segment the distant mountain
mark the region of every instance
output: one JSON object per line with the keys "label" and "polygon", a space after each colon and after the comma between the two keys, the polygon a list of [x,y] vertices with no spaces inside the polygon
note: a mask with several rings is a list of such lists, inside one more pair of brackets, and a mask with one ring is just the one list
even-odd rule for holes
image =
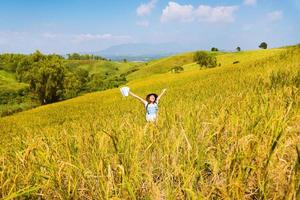
{"label": "distant mountain", "polygon": [[145,61],[170,55],[186,51],[189,49],[185,48],[181,45],[173,43],[154,44],[138,43],[131,43],[129,44],[125,44],[113,46],[98,52],[93,52],[93,54],[102,56],[115,60],[121,60],[123,59],[139,61]]}

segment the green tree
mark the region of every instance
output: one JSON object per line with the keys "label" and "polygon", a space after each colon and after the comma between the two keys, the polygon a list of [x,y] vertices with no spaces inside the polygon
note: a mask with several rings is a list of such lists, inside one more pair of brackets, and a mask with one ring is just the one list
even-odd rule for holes
{"label": "green tree", "polygon": [[82,86],[82,84],[81,82],[76,75],[77,74],[72,73],[68,73],[64,78],[63,85],[63,97],[66,99],[74,97],[78,95],[81,90]]}
{"label": "green tree", "polygon": [[86,70],[81,68],[77,68],[74,72],[76,76],[76,77],[80,82],[83,87],[89,80],[89,72]]}
{"label": "green tree", "polygon": [[268,46],[266,42],[262,42],[259,46],[259,48],[263,49],[267,49],[267,45]]}
{"label": "green tree", "polygon": [[235,49],[239,52],[241,51],[241,48],[239,46]]}
{"label": "green tree", "polygon": [[214,47],[213,48],[212,46],[211,51],[219,51],[218,48]]}
{"label": "green tree", "polygon": [[80,60],[81,58],[80,54],[76,53],[71,53],[73,54],[67,54],[67,58],[70,60]]}
{"label": "green tree", "polygon": [[185,70],[184,69],[184,68],[180,66],[176,66],[170,69],[172,70],[169,70],[173,73],[179,73]]}
{"label": "green tree", "polygon": [[[45,58],[33,63],[28,76],[29,80],[30,88],[38,97],[40,103],[45,104],[54,102],[59,100],[62,96],[63,90],[64,76],[65,70],[62,64],[62,60],[58,57],[53,56],[49,57],[45,56],[43,57]],[[36,54],[31,57],[35,60]]]}
{"label": "green tree", "polygon": [[217,61],[216,56],[215,56],[204,51],[197,51],[194,55],[194,61],[202,67],[206,67],[210,68],[218,66],[217,65]]}
{"label": "green tree", "polygon": [[26,57],[26,55],[20,54],[11,54],[5,53],[0,55],[0,68],[6,71],[11,72],[16,72],[17,67],[19,63],[20,63],[22,59]]}
{"label": "green tree", "polygon": [[24,57],[18,64],[18,65],[16,69],[16,77],[18,81],[23,82],[29,82],[29,79],[30,71],[35,64],[40,62],[46,59],[46,56],[41,53],[40,51],[36,51],[36,52],[32,54],[29,56]]}
{"label": "green tree", "polygon": [[104,81],[105,77],[101,74],[99,73],[95,73],[97,74],[93,74],[91,77],[91,80],[87,83],[89,84],[87,84],[90,91],[97,91],[102,90],[102,89],[104,86]]}

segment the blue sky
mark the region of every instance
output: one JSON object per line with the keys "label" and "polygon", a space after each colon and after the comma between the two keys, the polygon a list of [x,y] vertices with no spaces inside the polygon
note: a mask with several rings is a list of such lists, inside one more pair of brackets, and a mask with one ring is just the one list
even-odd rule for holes
{"label": "blue sky", "polygon": [[300,0],[294,0],[176,0],[67,0],[2,0],[0,6],[0,52],[13,52],[30,53],[38,49],[46,53],[93,52],[101,50],[114,45],[132,43],[178,43],[186,49],[208,49],[213,46],[223,49],[230,50],[240,46],[244,49],[255,49],[261,41],[266,41],[270,47],[274,47],[300,43]]}

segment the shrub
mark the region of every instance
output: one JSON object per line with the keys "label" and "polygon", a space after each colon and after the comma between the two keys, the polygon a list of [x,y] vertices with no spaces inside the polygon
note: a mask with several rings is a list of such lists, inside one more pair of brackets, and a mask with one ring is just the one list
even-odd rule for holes
{"label": "shrub", "polygon": [[9,89],[5,90],[1,89],[0,92],[0,104],[6,104],[12,99],[14,99],[18,96],[17,91],[13,90],[7,90]]}
{"label": "shrub", "polygon": [[218,48],[214,47],[213,48],[212,46],[211,51],[219,51]]}
{"label": "shrub", "polygon": [[184,68],[180,66],[176,66],[170,69],[172,70],[169,70],[173,73],[179,73],[185,70],[184,69]]}
{"label": "shrub", "polygon": [[194,55],[194,61],[202,67],[205,67],[212,68],[217,66],[217,61],[216,56],[215,56],[204,51],[197,51]]}
{"label": "shrub", "polygon": [[125,77],[134,72],[140,70],[138,69],[132,69],[126,72],[121,74],[120,77]]}
{"label": "shrub", "polygon": [[262,42],[259,46],[259,48],[263,49],[267,49],[267,45],[268,46],[266,42]]}
{"label": "shrub", "polygon": [[98,89],[103,87],[104,83],[104,81],[105,77],[103,75],[96,73],[98,74],[94,74],[90,77],[90,81],[87,84],[87,86],[90,92],[91,91],[97,91]]}

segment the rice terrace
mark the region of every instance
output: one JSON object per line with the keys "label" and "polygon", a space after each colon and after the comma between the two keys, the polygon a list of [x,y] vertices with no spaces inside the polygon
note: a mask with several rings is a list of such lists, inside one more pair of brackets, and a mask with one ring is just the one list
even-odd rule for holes
{"label": "rice terrace", "polygon": [[[0,18],[11,20],[10,24],[0,19],[0,199],[171,199],[244,199],[248,200],[273,199],[300,200],[300,55],[299,2],[291,0],[285,2],[252,0],[238,1],[189,1],[137,0],[127,2],[119,0],[108,2],[92,0],[84,1],[41,1],[29,0],[27,4],[19,0],[4,1],[0,8]],[[19,19],[25,19],[26,28],[19,23]],[[257,17],[263,18],[258,23],[250,20]],[[98,28],[82,21],[98,23]],[[116,15],[123,11],[124,17]],[[104,11],[99,13],[99,5]],[[14,18],[8,11],[14,12]]]}

